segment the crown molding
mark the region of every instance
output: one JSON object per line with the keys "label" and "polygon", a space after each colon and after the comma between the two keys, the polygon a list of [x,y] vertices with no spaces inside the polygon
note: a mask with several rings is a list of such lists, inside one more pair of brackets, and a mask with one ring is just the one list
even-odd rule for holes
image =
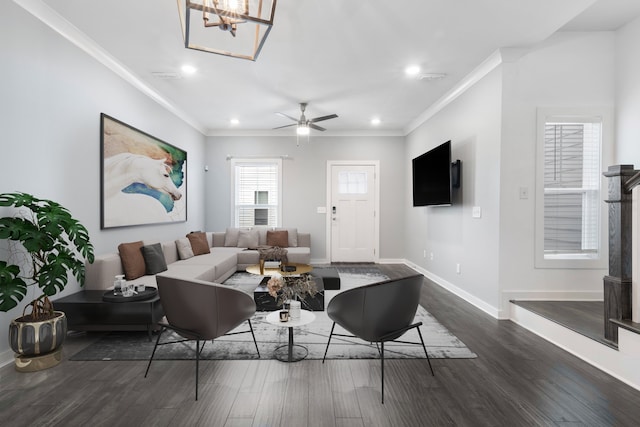
{"label": "crown molding", "polygon": [[417,129],[421,125],[426,122],[463,94],[492,71],[502,64],[514,62],[521,58],[529,50],[525,48],[503,48],[495,51],[486,59],[472,71],[459,81],[460,82],[435,102],[431,106],[415,119],[408,124],[404,131],[405,136]]}
{"label": "crown molding", "polygon": [[[333,137],[398,137],[396,136],[404,137],[405,133],[401,130],[392,129],[390,130],[377,130],[365,129],[363,130],[333,130],[322,132],[313,132],[309,135],[310,139]],[[234,137],[238,136],[271,137],[287,137],[296,138],[295,130],[254,130],[210,129],[204,135],[214,137]],[[300,136],[300,140],[306,140],[307,136]]]}
{"label": "crown molding", "polygon": [[201,133],[205,135],[205,129],[190,116],[167,100],[102,48],[92,39],[46,4],[40,0],[12,0],[18,5],[56,32],[102,64],[131,85]]}

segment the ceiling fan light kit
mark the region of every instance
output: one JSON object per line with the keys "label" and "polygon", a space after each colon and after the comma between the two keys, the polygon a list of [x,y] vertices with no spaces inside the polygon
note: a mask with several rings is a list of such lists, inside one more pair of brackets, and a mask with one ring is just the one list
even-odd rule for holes
{"label": "ceiling fan light kit", "polygon": [[273,24],[277,0],[177,0],[183,37],[186,48],[237,58],[254,61],[258,58]]}
{"label": "ceiling fan light kit", "polygon": [[337,114],[333,114],[307,119],[305,113],[307,103],[300,103],[301,116],[297,119],[289,115],[279,112],[276,114],[296,122],[291,124],[277,127],[272,129],[279,129],[294,126],[296,126],[296,134],[299,136],[304,135],[309,136],[311,128],[312,129],[320,131],[325,131],[326,129],[315,124],[315,123],[339,117]]}

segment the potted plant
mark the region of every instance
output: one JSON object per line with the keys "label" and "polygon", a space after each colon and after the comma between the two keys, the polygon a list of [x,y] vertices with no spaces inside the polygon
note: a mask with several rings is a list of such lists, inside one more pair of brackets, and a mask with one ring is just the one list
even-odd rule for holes
{"label": "potted plant", "polygon": [[61,346],[66,336],[66,318],[62,312],[55,311],[49,297],[64,289],[68,283],[70,272],[83,286],[85,275],[85,260],[93,263],[94,253],[87,229],[71,216],[70,212],[58,203],[25,193],[0,193],[0,207],[15,208],[15,215],[0,218],[0,240],[5,240],[8,256],[0,258],[0,311],[6,312],[17,306],[26,296],[29,286],[37,286],[42,294],[26,306],[22,316],[11,322],[9,334],[10,345],[16,354],[16,369],[24,371],[40,370],[59,363]]}

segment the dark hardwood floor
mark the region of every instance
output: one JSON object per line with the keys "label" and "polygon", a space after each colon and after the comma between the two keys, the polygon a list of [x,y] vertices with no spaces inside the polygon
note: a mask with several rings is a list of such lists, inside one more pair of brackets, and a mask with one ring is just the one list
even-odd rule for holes
{"label": "dark hardwood floor", "polygon": [[[475,359],[437,359],[432,361],[436,377],[431,376],[426,360],[388,360],[385,366],[385,404],[380,404],[380,364],[378,360],[332,360],[325,362],[312,360],[291,364],[270,360],[201,362],[200,401],[194,402],[194,362],[155,361],[148,378],[144,378],[145,362],[84,362],[64,361],[54,369],[28,374],[16,373],[12,365],[0,369],[0,423],[4,426],[58,425],[63,426],[192,426],[444,426],[548,426],[571,425],[604,426],[637,426],[640,419],[640,392],[604,373],[511,322],[496,320],[426,279],[422,295],[422,305],[479,356]],[[79,334],[68,339],[64,351],[66,358],[96,339],[96,335]],[[400,277],[413,271],[404,266],[379,265],[391,277]]]}

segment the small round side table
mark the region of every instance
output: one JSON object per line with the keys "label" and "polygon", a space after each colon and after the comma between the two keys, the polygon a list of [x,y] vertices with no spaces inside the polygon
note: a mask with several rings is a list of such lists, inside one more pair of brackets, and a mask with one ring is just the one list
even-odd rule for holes
{"label": "small round side table", "polygon": [[290,319],[286,322],[280,322],[280,310],[269,313],[266,317],[266,321],[271,324],[281,327],[286,327],[289,329],[288,344],[277,347],[274,351],[274,358],[283,362],[296,362],[302,360],[308,356],[308,349],[302,345],[294,344],[293,333],[293,328],[308,324],[315,320],[315,314],[310,311],[302,309],[300,312],[300,319]]}

